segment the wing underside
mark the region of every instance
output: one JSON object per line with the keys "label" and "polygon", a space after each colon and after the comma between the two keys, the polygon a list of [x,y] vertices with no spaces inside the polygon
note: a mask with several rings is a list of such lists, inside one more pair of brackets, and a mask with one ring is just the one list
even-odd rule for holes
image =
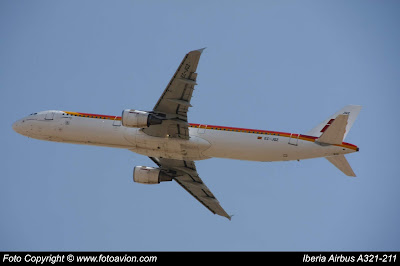
{"label": "wing underside", "polygon": [[[143,132],[153,137],[168,138],[177,138],[187,140],[189,139],[188,118],[187,114],[189,109],[192,105],[190,103],[196,82],[197,76],[196,72],[199,60],[204,48],[192,51],[186,54],[161,96],[153,108],[153,113],[158,116],[163,118],[162,123],[158,125],[154,125],[143,129]],[[185,160],[178,160],[152,157],[148,157],[159,166],[162,171],[171,177],[181,186],[203,205],[213,213],[230,219],[231,218],[220,205],[217,199],[201,179],[198,175],[194,161]]]}
{"label": "wing underside", "polygon": [[203,205],[213,213],[227,218],[230,220],[231,218],[221,206],[219,202],[213,194],[200,178],[197,172],[195,165],[193,161],[188,161],[167,159],[161,158],[150,157],[162,170],[172,176],[175,181],[180,185],[196,199]]}
{"label": "wing underside", "polygon": [[164,91],[154,107],[152,112],[163,116],[166,118],[161,125],[157,125],[144,129],[144,132],[149,135],[157,137],[169,137],[185,139],[189,139],[188,120],[187,114],[189,107],[193,106],[190,103],[196,82],[197,76],[196,71],[201,54],[204,49],[198,49],[190,52],[186,54]]}

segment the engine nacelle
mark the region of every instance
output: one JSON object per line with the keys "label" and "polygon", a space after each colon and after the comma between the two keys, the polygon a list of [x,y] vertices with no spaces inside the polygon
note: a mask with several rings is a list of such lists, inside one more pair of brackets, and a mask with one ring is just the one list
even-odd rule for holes
{"label": "engine nacelle", "polygon": [[126,127],[141,128],[146,128],[150,126],[150,125],[154,125],[161,124],[162,122],[163,121],[152,114],[148,113],[148,112],[130,109],[125,109],[122,113],[122,125]]}
{"label": "engine nacelle", "polygon": [[172,181],[172,178],[163,172],[162,172],[160,168],[149,167],[143,166],[137,166],[134,168],[133,175],[133,181],[138,183],[147,184],[158,184],[161,182],[168,181]]}

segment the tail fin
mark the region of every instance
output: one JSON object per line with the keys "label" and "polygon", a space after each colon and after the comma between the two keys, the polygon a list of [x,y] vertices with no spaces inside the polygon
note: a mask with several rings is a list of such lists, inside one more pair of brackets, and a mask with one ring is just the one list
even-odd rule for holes
{"label": "tail fin", "polygon": [[344,155],[335,155],[337,156],[325,157],[325,158],[334,165],[345,174],[348,176],[356,177],[356,176],[348,162]]}
{"label": "tail fin", "polygon": [[[312,136],[318,137],[317,142],[327,144],[342,144],[347,135],[356,119],[361,109],[361,106],[355,105],[348,105],[343,108],[328,118],[323,122],[308,132],[307,135]],[[334,165],[346,175],[355,177],[355,174],[344,155],[337,155],[329,157],[325,157],[328,161]]]}
{"label": "tail fin", "polygon": [[323,132],[321,136],[317,139],[318,142],[328,144],[342,144],[346,130],[346,127],[348,123],[348,119],[349,115],[339,114],[335,119],[331,119],[330,124],[325,126],[323,130],[321,131]]}
{"label": "tail fin", "polygon": [[[340,134],[341,139],[340,144],[346,137],[361,109],[361,106],[357,105],[348,105],[343,108],[312,129],[305,135],[313,136],[321,138],[326,138],[322,136],[326,134],[331,136],[335,135],[332,132],[335,131],[335,133]],[[340,128],[345,128],[344,132],[342,134]],[[326,130],[330,127],[332,127],[332,130]],[[347,125],[345,122],[346,118],[347,116]],[[336,137],[335,141],[339,141],[336,139],[339,137]],[[333,143],[325,142],[331,144],[337,144]],[[333,131],[330,133],[328,134],[329,131]],[[341,121],[335,121],[339,119]],[[333,130],[334,127],[337,130]],[[323,140],[319,142],[324,142]]]}

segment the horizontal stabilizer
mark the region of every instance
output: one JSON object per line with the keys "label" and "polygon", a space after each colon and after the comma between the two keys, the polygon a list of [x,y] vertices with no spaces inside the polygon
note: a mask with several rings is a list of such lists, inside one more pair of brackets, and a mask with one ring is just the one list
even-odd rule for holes
{"label": "horizontal stabilizer", "polygon": [[317,141],[321,143],[332,144],[342,144],[346,130],[347,123],[348,119],[348,115],[341,114],[336,117],[328,126],[317,140]]}
{"label": "horizontal stabilizer", "polygon": [[356,176],[348,162],[344,155],[335,155],[337,156],[325,157],[325,158],[334,165],[345,174],[348,176],[356,177]]}

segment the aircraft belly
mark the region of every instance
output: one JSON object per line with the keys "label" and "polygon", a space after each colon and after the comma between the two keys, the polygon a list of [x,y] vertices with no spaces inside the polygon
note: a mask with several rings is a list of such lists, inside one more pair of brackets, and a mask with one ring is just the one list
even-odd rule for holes
{"label": "aircraft belly", "polygon": [[257,135],[244,133],[215,131],[206,133],[207,139],[212,145],[210,149],[206,150],[203,154],[211,157],[228,158],[232,159],[256,161],[269,161],[280,160],[279,156],[277,156],[276,151],[279,150],[279,145],[276,143],[263,142],[263,140],[259,140]]}
{"label": "aircraft belly", "polygon": [[140,129],[135,131],[126,131],[125,138],[134,145],[130,150],[140,154],[152,157],[158,157],[171,159],[184,160],[200,160],[207,159],[210,157],[202,155],[202,152],[210,147],[210,143],[201,138],[194,136],[190,136],[189,140],[174,138],[165,138],[149,136]]}
{"label": "aircraft belly", "polygon": [[204,156],[223,158],[254,161],[262,161],[266,162],[273,161],[281,161],[298,160],[329,156],[344,153],[340,147],[334,146],[322,146],[314,142],[300,140],[294,145],[289,143],[289,137],[267,135],[269,136],[248,133],[226,132],[207,130],[205,134],[203,134],[208,141],[212,144],[210,148],[203,152]]}
{"label": "aircraft belly", "polygon": [[112,125],[112,121],[99,120],[87,118],[75,117],[71,118],[61,118],[53,121],[47,126],[46,136],[47,140],[70,143],[104,146],[120,148],[128,148],[131,144],[125,140],[122,133],[123,129],[122,127],[115,127]]}
{"label": "aircraft belly", "polygon": [[353,151],[334,145],[321,145],[314,142],[299,139],[296,145],[291,144],[288,137],[247,133],[206,130],[200,134],[195,130],[190,129],[190,140],[175,138],[164,138],[149,136],[140,129],[113,125],[112,121],[92,119],[77,117],[56,119],[49,121],[26,121],[29,136],[39,139],[60,142],[104,146],[129,149],[137,153],[148,156],[182,160],[201,160],[215,157],[254,161],[277,161],[296,160],[345,154]]}

